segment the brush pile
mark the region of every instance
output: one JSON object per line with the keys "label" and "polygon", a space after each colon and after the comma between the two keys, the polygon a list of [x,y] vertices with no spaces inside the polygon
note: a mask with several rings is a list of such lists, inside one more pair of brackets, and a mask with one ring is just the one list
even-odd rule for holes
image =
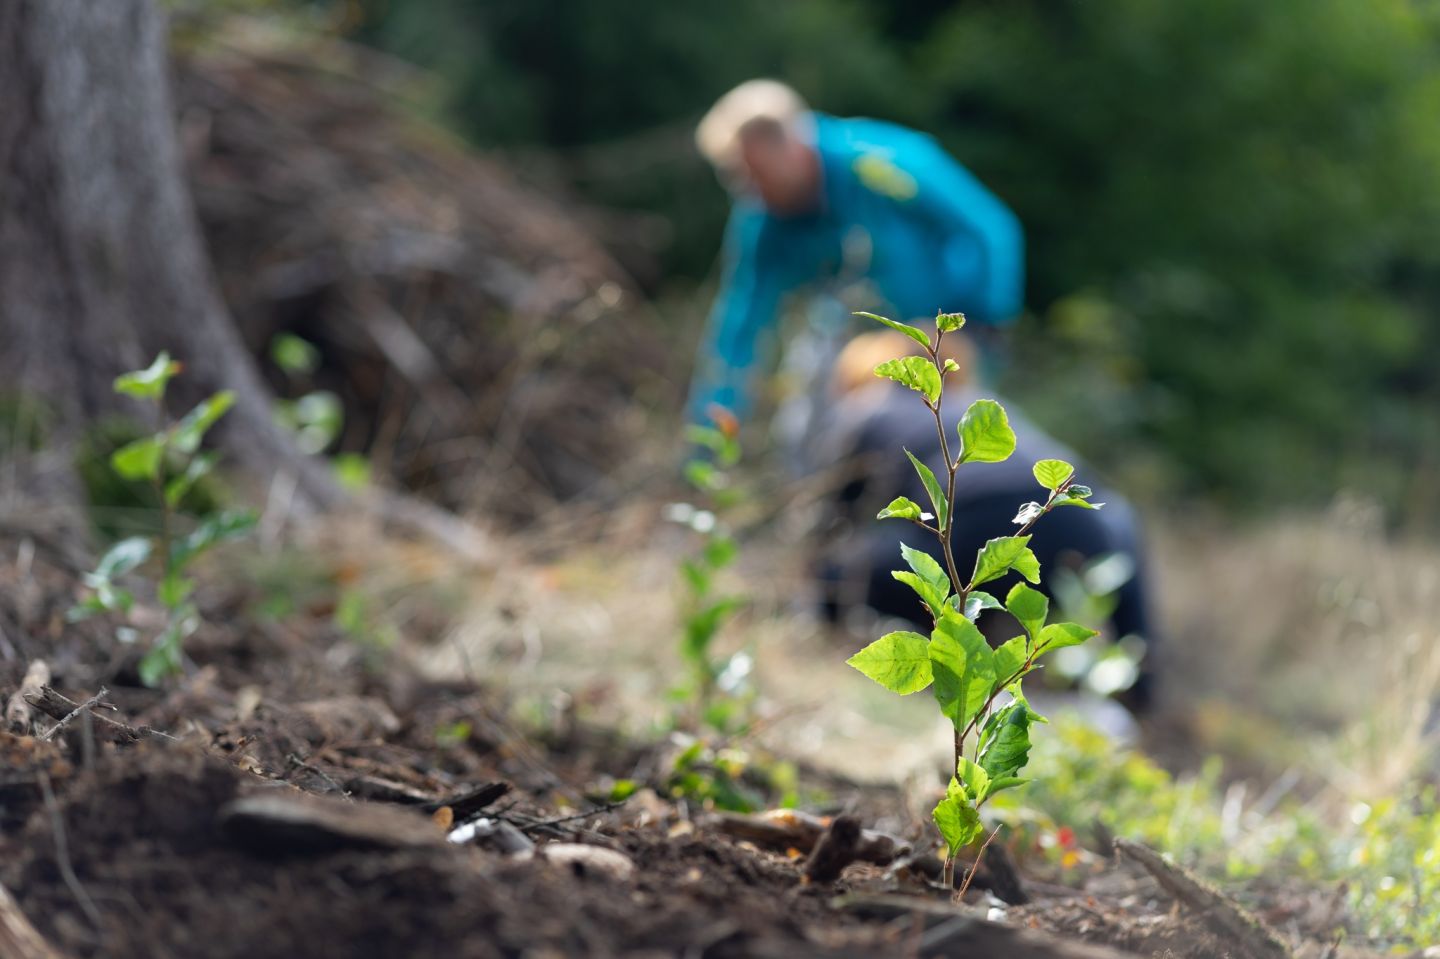
{"label": "brush pile", "polygon": [[642,432],[635,395],[674,389],[657,376],[659,356],[642,335],[643,309],[624,271],[560,207],[421,118],[405,94],[418,83],[413,71],[372,52],[326,38],[288,39],[240,20],[207,30],[177,57],[175,85],[180,126],[193,192],[224,294],[252,351],[264,361],[273,336],[294,333],[318,346],[322,362],[310,377],[288,377],[265,360],[277,393],[328,389],[342,400],[346,422],[337,448],[368,455],[377,471],[447,507],[516,519],[548,500],[603,493],[618,484]]}

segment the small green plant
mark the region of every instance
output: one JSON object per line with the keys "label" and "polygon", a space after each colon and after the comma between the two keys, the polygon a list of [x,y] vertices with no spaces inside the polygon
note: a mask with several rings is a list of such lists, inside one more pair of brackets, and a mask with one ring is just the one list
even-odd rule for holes
{"label": "small green plant", "polygon": [[685,478],[698,494],[697,503],[674,503],[667,509],[667,517],[690,528],[701,539],[698,550],[680,563],[682,595],[680,610],[683,625],[679,649],[690,674],[690,683],[674,692],[687,705],[693,721],[725,733],[744,719],[745,701],[752,658],[745,650],[722,658],[713,654],[714,641],[728,621],[747,604],[743,597],[720,594],[716,577],[736,560],[739,548],[723,517],[743,501],[743,495],[735,485],[733,471],[740,459],[737,422],[727,411],[717,408],[710,412],[714,426],[690,426],[686,437],[702,452],[685,465]]}
{"label": "small green plant", "polygon": [[[329,449],[340,439],[345,423],[343,403],[333,391],[319,389],[311,389],[296,398],[277,400],[274,405],[274,416],[277,423],[291,434],[298,448],[308,454],[319,455]],[[270,341],[270,359],[293,386],[302,389],[309,385],[322,360],[320,351],[314,344],[292,333],[281,332]],[[367,458],[357,452],[336,453],[331,459],[332,474],[341,487],[354,492],[363,490],[371,484],[371,464]]]}
{"label": "small green plant", "polygon": [[[944,376],[958,367],[939,352],[943,335],[960,330],[966,318],[960,313],[937,313],[934,340],[921,329],[868,313],[862,314],[912,338],[926,353],[889,360],[876,367],[874,372],[920,394],[938,429],[943,481],[913,453],[906,452],[931,500],[932,513],[906,497],[896,497],[877,517],[909,520],[937,537],[944,566],[929,553],[901,544],[906,569],[891,574],[915,590],[935,625],[929,637],[908,631],[890,632],[852,656],[849,664],[884,687],[905,696],[932,687],[939,706],[954,728],[954,765],[946,793],[932,813],[946,845],[944,881],[953,887],[957,853],[983,834],[979,810],[994,794],[1026,783],[1019,775],[1028,762],[1030,725],[1045,721],[1026,701],[1020,685],[1043,655],[1087,641],[1096,631],[1071,622],[1047,623],[1049,599],[1021,581],[1010,590],[1004,602],[979,588],[1014,572],[1036,586],[1040,582],[1039,562],[1028,546],[1030,528],[1045,514],[1064,505],[1094,510],[1090,489],[1076,483],[1072,465],[1052,458],[1034,463],[1033,474],[1046,493],[1044,502],[1027,502],[1018,509],[1016,535],[990,539],[978,553],[968,579],[961,576],[953,551],[952,530],[957,472],[963,465],[1003,462],[1014,452],[1016,440],[1003,407],[992,399],[975,400],[958,423],[959,444],[953,456],[942,410]],[[984,609],[1008,609],[1025,632],[992,649],[973,622]]]}
{"label": "small green plant", "polygon": [[[215,468],[219,454],[199,451],[205,434],[234,405],[234,393],[224,390],[204,400],[179,420],[167,424],[164,403],[168,382],[181,371],[181,364],[162,351],[148,368],[120,375],[113,384],[116,392],[151,405],[156,421],[156,430],[117,449],[110,458],[110,465],[122,479],[151,484],[160,505],[160,524],[157,536],[132,536],[114,544],[85,578],[88,595],[68,613],[73,622],[102,612],[128,618],[134,605],[134,594],[117,584],[120,577],[137,569],[158,553],[161,572],[154,592],[165,612],[165,623],[139,664],[141,681],[152,687],[182,670],[182,643],[200,624],[199,612],[191,599],[195,584],[189,573],[194,561],[212,546],[242,536],[254,526],[257,516],[250,510],[223,510],[209,514],[181,534],[179,506],[189,491]],[[116,637],[128,642],[139,636],[134,626],[122,625]]]}

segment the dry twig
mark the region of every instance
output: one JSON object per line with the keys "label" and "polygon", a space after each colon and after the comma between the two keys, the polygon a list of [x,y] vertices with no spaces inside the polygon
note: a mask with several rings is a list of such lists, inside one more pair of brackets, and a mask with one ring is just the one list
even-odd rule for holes
{"label": "dry twig", "polygon": [[39,738],[43,741],[50,741],[73,720],[83,712],[101,704],[102,699],[108,692],[107,687],[101,686],[96,694],[60,719],[53,727],[43,733]]}
{"label": "dry twig", "polygon": [[132,745],[148,735],[174,741],[175,737],[148,726],[135,727],[97,712],[93,708],[87,710],[83,707],[91,704],[78,703],[59,693],[47,685],[35,690],[26,691],[25,700],[29,704],[62,724],[77,714],[84,712],[91,717],[105,736],[113,742],[122,745]]}
{"label": "dry twig", "polygon": [[1229,937],[1234,943],[1239,953],[1252,959],[1292,959],[1291,950],[1265,925],[1237,904],[1192,875],[1182,867],[1167,861],[1159,854],[1145,845],[1118,837],[1114,843],[1117,852],[1138,863],[1179,903],[1200,915],[1217,933]]}

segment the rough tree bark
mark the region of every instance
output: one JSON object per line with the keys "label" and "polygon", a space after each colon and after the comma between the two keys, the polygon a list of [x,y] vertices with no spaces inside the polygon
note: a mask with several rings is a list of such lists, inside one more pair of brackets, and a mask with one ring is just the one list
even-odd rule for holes
{"label": "rough tree bark", "polygon": [[234,389],[238,400],[219,436],[243,469],[263,477],[283,467],[296,474],[312,502],[326,502],[336,494],[321,470],[303,461],[270,417],[268,393],[217,292],[183,172],[172,112],[164,18],[152,0],[0,0],[0,391],[20,391],[43,397],[56,413],[56,439],[66,439],[99,414],[122,407],[110,384],[118,373],[145,365],[163,348],[185,363],[185,375],[175,382],[177,405],[220,388]]}

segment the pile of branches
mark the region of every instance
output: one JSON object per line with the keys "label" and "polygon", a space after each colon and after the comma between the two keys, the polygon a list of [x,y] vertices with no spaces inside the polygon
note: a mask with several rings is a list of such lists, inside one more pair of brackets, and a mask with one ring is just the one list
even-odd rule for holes
{"label": "pile of branches", "polygon": [[630,280],[610,256],[554,203],[420,117],[421,108],[405,97],[418,81],[413,71],[373,52],[328,38],[295,39],[230,22],[177,52],[175,85],[180,126],[192,188],[221,286],[249,347],[263,360],[275,335],[289,331],[317,345],[323,361],[306,383],[266,366],[273,386],[284,395],[321,387],[341,397],[346,417],[338,449],[366,454],[378,472],[449,507],[517,518],[549,502],[605,492],[623,464],[631,461],[642,430],[636,391],[670,389],[644,327],[647,316]]}

